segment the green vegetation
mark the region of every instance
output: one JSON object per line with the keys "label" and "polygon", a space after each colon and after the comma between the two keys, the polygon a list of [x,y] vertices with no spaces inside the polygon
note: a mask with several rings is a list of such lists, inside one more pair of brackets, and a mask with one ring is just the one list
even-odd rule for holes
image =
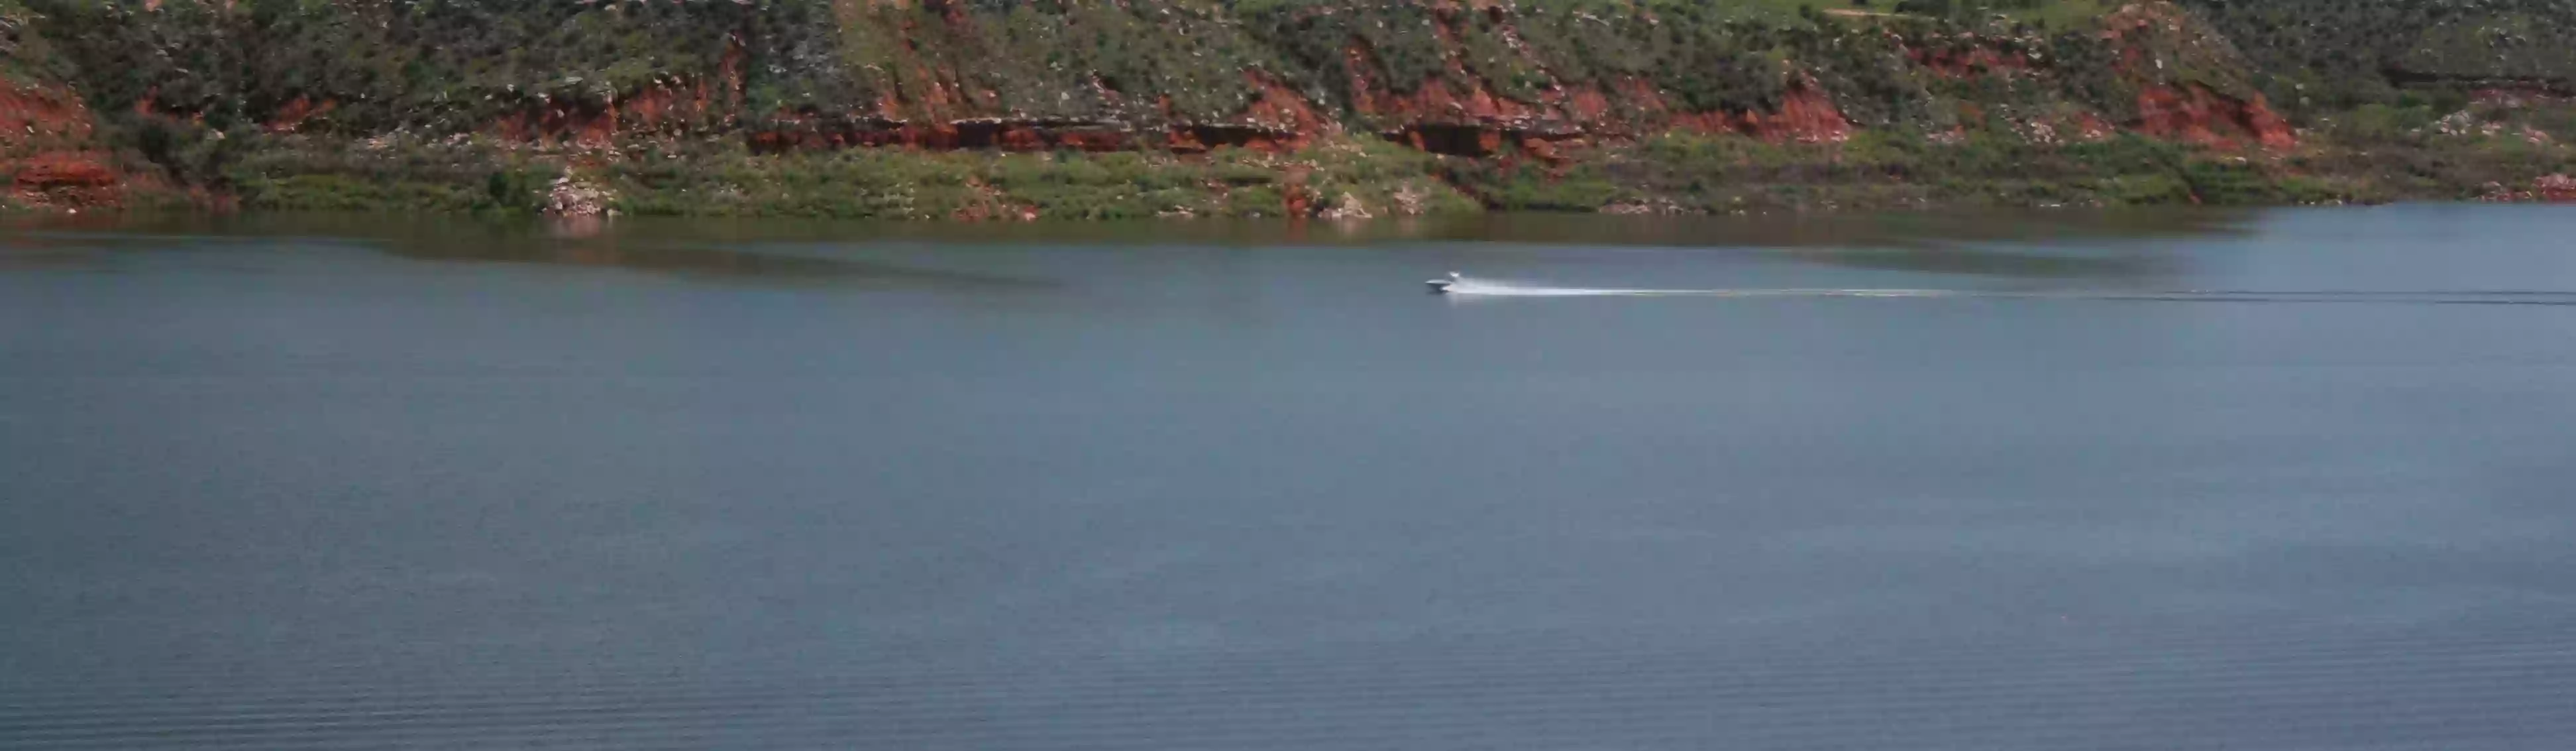
{"label": "green vegetation", "polygon": [[30,28],[35,16],[17,0],[0,0],[0,78],[12,82],[58,81],[65,77],[67,71],[49,43]]}
{"label": "green vegetation", "polygon": [[1477,204],[1431,176],[1431,156],[1379,141],[1333,140],[1283,155],[1228,147],[1194,159],[1156,152],[1054,153],[942,152],[872,149],[756,155],[735,141],[698,140],[633,151],[601,164],[523,149],[491,138],[377,139],[353,150],[339,141],[312,136],[250,133],[219,140],[229,152],[216,179],[233,188],[245,208],[267,210],[404,210],[529,212],[544,205],[556,181],[569,177],[605,188],[612,198],[606,208],[628,214],[919,219],[1040,217],[1098,219],[1188,216],[1284,216],[1295,194],[1323,207],[1337,205],[1345,194],[1372,213],[1419,214],[1478,210]]}
{"label": "green vegetation", "polygon": [[1252,95],[1242,73],[1272,67],[1268,53],[1241,35],[1237,25],[1212,3],[1168,0],[1137,0],[1125,3],[990,1],[960,5],[937,3],[877,3],[847,0],[835,4],[842,27],[844,63],[872,94],[908,94],[915,100],[955,97],[949,112],[1017,112],[1034,117],[1082,120],[1155,121],[1165,117],[1162,98],[1169,97],[1169,116],[1192,120],[1222,118],[1236,112]]}
{"label": "green vegetation", "polygon": [[282,210],[334,210],[379,211],[402,210],[527,212],[540,207],[546,187],[561,169],[488,142],[463,139],[424,143],[397,139],[378,139],[352,147],[342,140],[303,135],[275,136],[243,132],[197,148],[219,148],[223,156],[193,157],[219,173],[202,177],[199,182],[227,185],[247,208]]}
{"label": "green vegetation", "polygon": [[1140,152],[1084,153],[919,152],[860,150],[767,157],[721,148],[693,154],[655,155],[607,168],[604,182],[619,196],[618,209],[639,214],[798,216],[853,218],[1037,217],[1095,219],[1191,216],[1284,216],[1292,195],[1310,196],[1319,206],[1338,202],[1345,193],[1374,213],[1432,213],[1476,210],[1476,204],[1428,175],[1431,157],[1381,142],[1333,141],[1282,155],[1228,147],[1199,158]]}
{"label": "green vegetation", "polygon": [[2208,0],[2184,0],[2188,6],[2246,52],[2266,92],[2302,115],[2331,113],[2369,104],[2393,104],[2411,92],[2501,85],[2567,92],[2576,91],[2576,5],[2554,0]]}
{"label": "green vegetation", "polygon": [[528,3],[511,0],[241,0],[221,3],[202,0],[23,0],[44,15],[36,27],[82,71],[82,89],[102,113],[146,109],[199,121],[214,129],[268,122],[301,101],[309,108],[328,101],[332,108],[307,119],[306,128],[359,135],[404,128],[444,131],[473,130],[502,117],[548,107],[595,108],[661,84],[706,82],[741,91],[739,109],[721,116],[863,97],[833,56],[832,18],[814,3]]}
{"label": "green vegetation", "polygon": [[2125,133],[2096,140],[2042,143],[1999,131],[1975,131],[1947,142],[1895,131],[1864,132],[1841,144],[1770,143],[1742,136],[1666,135],[1569,155],[1562,167],[1534,161],[1445,160],[1443,176],[1494,207],[1515,210],[1592,210],[1600,208],[1701,213],[1970,205],[2036,206],[2243,205],[2372,202],[2408,198],[2470,199],[2504,186],[2526,186],[2543,175],[2576,173],[2576,149],[2525,127],[2538,120],[2576,117],[2576,108],[2540,109],[2487,105],[2437,123],[2428,108],[2366,110],[2352,121],[2329,124],[2333,140],[2282,155],[2217,151]]}
{"label": "green vegetation", "polygon": [[1549,175],[1526,164],[1514,169],[1463,172],[1457,176],[1501,207],[1533,209],[1570,208],[1570,204],[1615,205],[1709,213],[1840,208],[1894,208],[1933,205],[2141,205],[2187,203],[2266,203],[2333,198],[2272,192],[2268,177],[2249,163],[2222,162],[2172,143],[2125,134],[2096,142],[2046,146],[1994,134],[1973,135],[1949,144],[1909,135],[1871,132],[1842,144],[1772,144],[1737,136],[1669,135],[1579,159],[1565,175]]}

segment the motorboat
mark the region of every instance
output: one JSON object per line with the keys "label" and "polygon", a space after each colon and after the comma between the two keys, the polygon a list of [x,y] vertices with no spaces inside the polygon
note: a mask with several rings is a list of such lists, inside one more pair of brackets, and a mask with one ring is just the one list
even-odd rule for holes
{"label": "motorboat", "polygon": [[1450,292],[1452,287],[1462,281],[1460,273],[1452,271],[1444,278],[1437,278],[1426,281],[1428,291],[1435,294],[1444,294]]}

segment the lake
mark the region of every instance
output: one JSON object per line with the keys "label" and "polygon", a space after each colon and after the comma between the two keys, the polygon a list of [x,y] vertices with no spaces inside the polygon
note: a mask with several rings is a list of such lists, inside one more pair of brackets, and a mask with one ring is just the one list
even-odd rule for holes
{"label": "lake", "polygon": [[[537,748],[542,749],[2518,749],[2563,747],[2576,724],[2576,209],[2408,205],[2258,212],[1939,214],[1671,219],[1510,216],[1354,226],[1208,223],[970,226],[631,220],[586,224],[337,216],[25,219],[0,229],[0,747],[39,749]],[[1492,294],[1430,295],[1422,281],[1455,269]]]}

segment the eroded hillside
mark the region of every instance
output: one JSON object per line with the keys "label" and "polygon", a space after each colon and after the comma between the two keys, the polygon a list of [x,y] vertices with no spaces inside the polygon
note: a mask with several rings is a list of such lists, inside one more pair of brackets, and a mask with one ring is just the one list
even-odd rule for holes
{"label": "eroded hillside", "polygon": [[0,150],[15,205],[64,207],[158,203],[245,207],[834,215],[964,219],[1210,215],[1372,216],[1487,207],[1684,212],[1989,203],[2328,202],[2419,196],[2536,199],[2562,195],[2576,126],[2576,6],[2560,0],[2285,2],[2096,3],[2089,0],[1786,2],[1779,0],[1229,0],[773,0],[758,2],[439,0],[0,0]]}

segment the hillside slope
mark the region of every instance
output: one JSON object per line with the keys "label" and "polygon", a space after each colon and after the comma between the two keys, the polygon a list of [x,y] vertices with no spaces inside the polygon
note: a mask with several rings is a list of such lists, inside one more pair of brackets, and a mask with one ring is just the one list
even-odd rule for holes
{"label": "hillside slope", "polygon": [[2201,0],[2115,4],[2081,0],[1790,2],[1782,0],[768,0],[760,2],[630,0],[0,0],[0,160],[11,204],[755,214],[969,219],[1210,215],[1379,215],[1493,208],[1692,212],[1919,205],[2369,201],[2404,197],[2566,199],[2576,119],[2576,6],[2571,0]]}

